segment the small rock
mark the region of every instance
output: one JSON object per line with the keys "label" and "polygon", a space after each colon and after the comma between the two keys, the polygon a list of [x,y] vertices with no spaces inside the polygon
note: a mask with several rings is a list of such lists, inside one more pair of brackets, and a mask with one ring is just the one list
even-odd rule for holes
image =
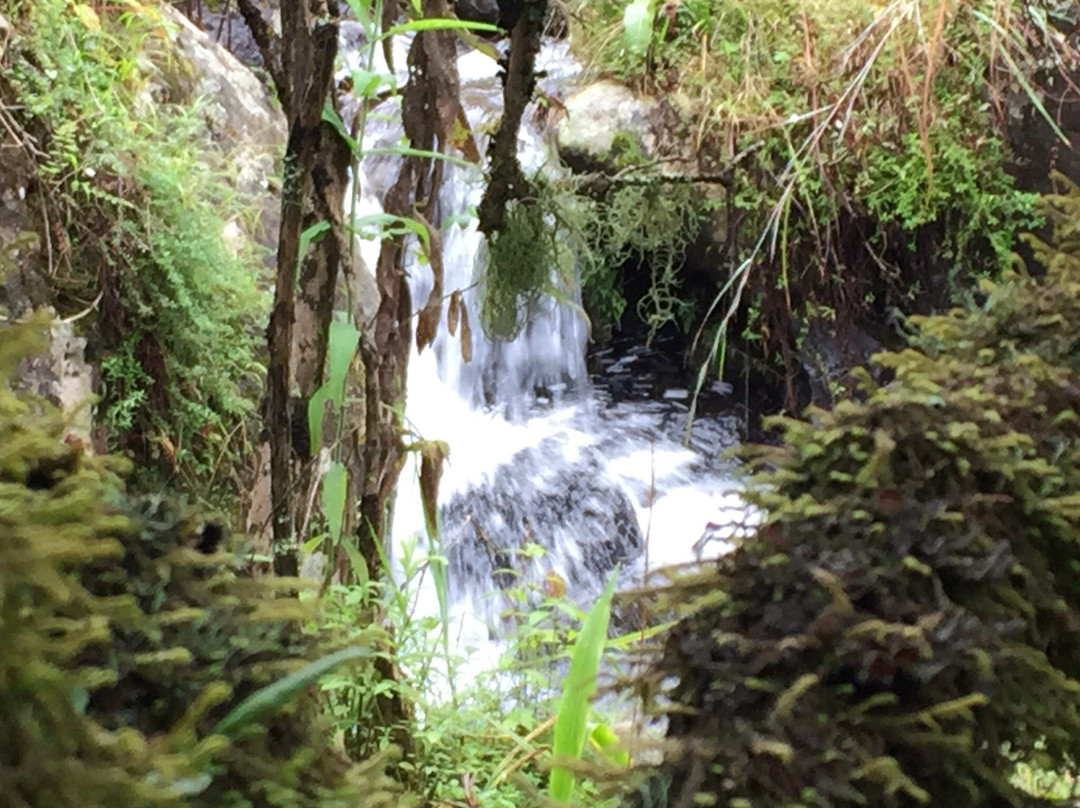
{"label": "small rock", "polygon": [[659,106],[655,100],[639,97],[630,89],[613,81],[604,80],[590,85],[568,97],[565,103],[566,114],[558,123],[557,144],[560,157],[575,171],[592,171],[615,167],[613,149],[617,135],[624,134],[631,138],[644,158],[655,159],[657,151],[657,139],[654,120]]}

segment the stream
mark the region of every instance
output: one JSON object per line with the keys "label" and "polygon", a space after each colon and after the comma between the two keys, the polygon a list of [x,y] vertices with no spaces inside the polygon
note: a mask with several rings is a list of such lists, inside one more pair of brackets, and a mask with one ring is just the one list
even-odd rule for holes
{"label": "stream", "polygon": [[[616,568],[624,587],[640,581],[651,569],[719,554],[729,546],[725,540],[747,516],[731,474],[732,466],[717,456],[739,438],[734,417],[699,417],[685,446],[689,391],[669,384],[678,378],[678,361],[656,349],[635,346],[588,355],[588,326],[578,309],[549,300],[535,303],[518,338],[505,341],[486,340],[479,326],[485,246],[473,214],[485,190],[481,170],[446,165],[435,221],[443,221],[444,290],[459,290],[472,323],[472,361],[463,361],[459,335],[449,334],[445,310],[433,345],[410,356],[405,417],[414,439],[444,441],[450,450],[439,488],[441,534],[436,548],[447,558],[446,593],[454,647],[470,660],[486,657],[502,631],[507,590],[561,581],[568,597],[586,609]],[[462,96],[471,125],[479,140],[501,108],[501,89],[494,62],[476,51],[459,56]],[[411,453],[398,485],[393,517],[393,547],[397,562],[428,549],[415,453]],[[519,156],[525,171],[562,171],[554,154],[553,133],[538,130],[527,111],[519,138]],[[359,181],[358,214],[378,212],[378,199],[397,173],[395,158],[367,157]],[[580,72],[563,43],[547,43],[538,62],[543,90],[564,94]],[[399,142],[400,129],[392,110],[370,116],[365,146],[386,146]],[[409,267],[414,309],[421,308],[433,284],[430,268],[414,260]],[[431,575],[425,575],[415,594],[418,614],[440,614],[439,598]],[[373,267],[378,247],[371,241],[362,243],[368,265]],[[395,63],[405,64],[404,50]]]}

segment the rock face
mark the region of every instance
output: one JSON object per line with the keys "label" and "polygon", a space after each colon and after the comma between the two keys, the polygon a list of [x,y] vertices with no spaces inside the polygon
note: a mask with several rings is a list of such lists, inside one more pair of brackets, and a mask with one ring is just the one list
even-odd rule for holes
{"label": "rock face", "polygon": [[[268,247],[276,244],[279,216],[279,203],[273,189],[276,182],[278,163],[283,152],[287,131],[285,117],[269,89],[244,64],[172,6],[161,5],[162,15],[176,28],[170,39],[170,52],[166,67],[150,83],[146,99],[188,105],[198,104],[209,138],[223,153],[223,162],[229,166],[229,177],[236,190],[250,199],[262,199],[260,226],[254,230],[239,226],[242,235]],[[227,238],[235,240],[230,228],[235,223],[225,223]]]}
{"label": "rock face", "polygon": [[[565,116],[559,121],[557,132],[557,144],[560,157],[575,171],[591,171],[614,167],[618,149],[635,148],[648,160],[657,157],[659,140],[658,123],[659,105],[655,100],[640,97],[627,87],[612,81],[604,80],[587,86],[567,98],[565,102]],[[630,143],[620,143],[620,136],[629,137]]]}
{"label": "rock face", "polygon": [[[159,9],[172,33],[164,44],[151,40],[147,46],[157,50],[146,54],[152,73],[137,103],[196,105],[203,118],[208,143],[205,159],[228,171],[229,182],[247,207],[259,209],[259,222],[253,225],[249,216],[222,223],[224,238],[238,251],[254,241],[269,247],[276,242],[280,208],[275,187],[286,135],[285,118],[268,88],[245,66],[171,6],[163,3]],[[36,182],[36,166],[11,132],[0,133],[0,328],[54,302],[50,270],[63,233],[57,223],[43,220],[38,210],[27,201]],[[78,332],[79,322],[57,320],[52,329],[52,345],[42,356],[22,364],[22,386],[50,399],[70,414],[78,412],[71,430],[84,439],[91,431],[89,409],[78,410],[93,394],[92,369],[84,359],[85,340]],[[8,22],[0,17],[0,54],[9,36]]]}
{"label": "rock face", "polygon": [[[553,463],[552,458],[563,454],[552,437],[517,454],[510,462],[496,469],[487,481],[454,496],[442,511],[442,526],[448,564],[448,587],[451,602],[473,597],[473,609],[495,626],[504,604],[497,598],[476,599],[476,593],[540,585],[546,570],[555,571],[571,590],[584,599],[594,597],[614,568],[630,564],[643,554],[644,541],[630,496],[616,484],[602,478],[603,457],[595,451],[584,451],[575,462]],[[544,558],[539,565],[526,548],[532,542],[544,549]]]}

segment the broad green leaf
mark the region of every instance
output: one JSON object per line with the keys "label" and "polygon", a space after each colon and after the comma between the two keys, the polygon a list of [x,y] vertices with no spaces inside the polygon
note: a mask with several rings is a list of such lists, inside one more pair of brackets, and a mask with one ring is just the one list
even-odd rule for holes
{"label": "broad green leaf", "polygon": [[378,95],[378,91],[381,87],[386,86],[392,89],[396,87],[395,76],[357,68],[351,71],[353,86],[352,92],[355,96],[363,98],[372,98]]}
{"label": "broad green leaf", "polygon": [[335,460],[330,466],[322,481],[322,506],[327,519],[329,532],[332,544],[336,546],[340,543],[348,484],[348,472],[345,465]]}
{"label": "broad green leaf", "polygon": [[361,333],[350,321],[346,312],[337,312],[337,315],[330,324],[328,336],[328,383],[330,396],[336,411],[340,413],[345,404],[345,384],[352,360],[356,352]]}
{"label": "broad green leaf", "polygon": [[599,723],[594,728],[589,737],[590,742],[609,760],[621,766],[628,766],[630,761],[629,755],[614,732],[607,724]]}
{"label": "broad green leaf", "polygon": [[[575,643],[568,672],[563,685],[563,690],[554,727],[553,754],[556,759],[580,759],[586,741],[590,699],[593,693],[607,634],[612,600],[617,573],[612,574],[605,588],[596,602],[585,616],[581,631]],[[555,764],[550,772],[549,795],[554,802],[567,803],[574,787],[574,775],[564,767]]]}
{"label": "broad green leaf", "polygon": [[359,152],[360,144],[347,131],[338,113],[332,104],[331,100],[327,99],[323,107],[321,118],[323,122],[330,124],[338,134],[350,147],[353,153]]}
{"label": "broad green leaf", "polygon": [[325,674],[344,662],[364,657],[372,657],[376,655],[371,649],[358,646],[350,646],[306,665],[297,671],[270,685],[259,689],[226,715],[213,729],[213,734],[231,736],[247,725],[280,708],[306,687],[314,683]]}
{"label": "broad green leaf", "polygon": [[369,237],[362,232],[362,228],[374,226],[382,230],[373,236],[380,239],[390,236],[411,233],[415,234],[421,241],[425,250],[430,248],[430,236],[425,226],[419,221],[386,213],[375,213],[356,218],[353,223],[353,231],[362,237]]}
{"label": "broad green leaf", "polygon": [[646,55],[652,39],[655,10],[655,0],[633,0],[625,9],[623,19],[624,44],[627,50],[636,57],[642,58]]}
{"label": "broad green leaf", "polygon": [[319,221],[302,231],[299,237],[299,246],[297,260],[297,270],[304,258],[310,245],[321,237],[331,226],[329,222],[325,221]]}
{"label": "broad green leaf", "polygon": [[322,426],[324,415],[324,405],[330,396],[329,383],[324,383],[311,397],[308,402],[307,415],[309,438],[313,453],[317,452],[322,445]]}
{"label": "broad green leaf", "polygon": [[350,566],[356,581],[359,585],[364,586],[369,582],[370,574],[367,563],[361,555],[353,537],[349,537],[349,539],[340,543],[340,546],[344,551],[349,560]]}

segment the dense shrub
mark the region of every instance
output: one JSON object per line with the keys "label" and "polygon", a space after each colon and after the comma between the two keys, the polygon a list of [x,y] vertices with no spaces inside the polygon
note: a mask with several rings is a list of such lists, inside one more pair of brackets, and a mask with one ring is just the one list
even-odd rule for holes
{"label": "dense shrub", "polygon": [[146,490],[160,490],[162,481],[179,479],[188,493],[225,504],[234,460],[248,449],[246,429],[261,394],[260,330],[270,303],[257,285],[263,250],[249,243],[240,250],[225,238],[224,224],[256,217],[262,203],[235,189],[237,168],[207,134],[201,99],[183,104],[154,87],[166,77],[190,68],[172,48],[169,23],[154,3],[94,7],[58,0],[24,3],[0,0],[0,10],[12,23],[12,37],[0,68],[0,110],[33,156],[34,174],[27,190],[44,245],[42,274],[51,302],[64,316],[87,312],[78,322],[101,378],[97,419],[112,449],[137,459],[134,482]]}
{"label": "dense shrub", "polygon": [[327,650],[327,643],[304,629],[310,615],[293,593],[297,580],[246,578],[238,573],[235,556],[222,550],[220,529],[179,505],[160,499],[134,499],[125,494],[113,460],[88,457],[74,440],[65,442],[64,422],[47,403],[11,392],[9,380],[31,337],[29,326],[6,327],[0,340],[0,519],[0,738],[0,805],[7,806],[235,806],[341,806],[399,804],[375,760],[358,768],[333,748],[312,693],[283,702],[229,738],[212,732],[217,722],[243,699]]}
{"label": "dense shrub", "polygon": [[864,372],[857,396],[829,412],[813,411],[805,421],[782,419],[786,445],[751,452],[757,464],[749,500],[764,513],[763,527],[738,550],[671,593],[684,609],[654,673],[658,683],[673,676],[669,734],[681,741],[672,805],[704,799],[726,806],[996,806],[1027,802],[1008,777],[1018,761],[1061,769],[1080,759],[1080,261],[1080,193],[1047,198],[1043,211],[1056,225],[1056,249],[1034,241],[1046,276],[1011,275],[999,285],[986,285],[981,306],[912,321],[918,330],[906,350],[876,356],[882,382]]}

